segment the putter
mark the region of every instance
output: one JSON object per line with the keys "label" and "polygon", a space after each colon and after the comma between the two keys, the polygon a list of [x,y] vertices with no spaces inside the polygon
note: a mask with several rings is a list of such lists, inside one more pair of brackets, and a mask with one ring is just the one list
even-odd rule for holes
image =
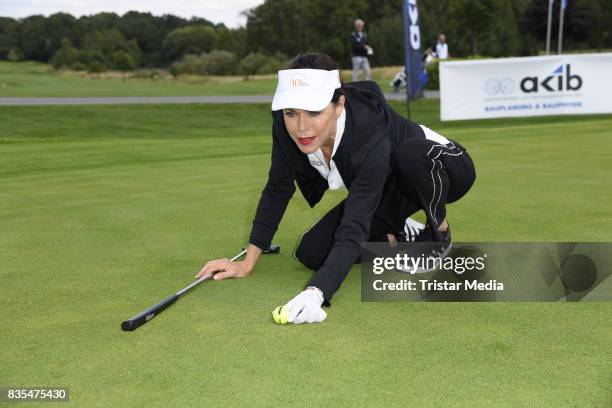
{"label": "putter", "polygon": [[[121,323],[121,327],[123,331],[133,331],[146,323],[162,312],[177,301],[179,297],[201,283],[212,278],[215,273],[210,273],[210,274],[203,276],[182,289],[153,306],[147,309],[127,320]],[[264,254],[276,254],[280,253],[280,247],[277,245],[271,245],[269,248],[263,251]],[[240,252],[229,260],[233,262],[246,254],[246,249],[242,248]]]}

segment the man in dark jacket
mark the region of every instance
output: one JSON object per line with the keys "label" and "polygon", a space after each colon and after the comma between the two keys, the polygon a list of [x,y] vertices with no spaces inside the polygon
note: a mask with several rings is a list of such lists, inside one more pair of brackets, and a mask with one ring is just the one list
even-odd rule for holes
{"label": "man in dark jacket", "polygon": [[350,40],[352,52],[352,80],[357,81],[361,70],[363,69],[366,81],[371,79],[371,71],[368,56],[373,54],[373,49],[368,44],[368,40],[367,33],[363,31],[365,23],[362,19],[357,19],[354,23],[355,31],[352,32],[350,36]]}

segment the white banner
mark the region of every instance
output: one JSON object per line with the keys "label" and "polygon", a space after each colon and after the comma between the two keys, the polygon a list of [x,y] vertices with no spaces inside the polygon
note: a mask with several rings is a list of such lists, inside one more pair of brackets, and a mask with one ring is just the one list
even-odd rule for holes
{"label": "white banner", "polygon": [[440,76],[441,120],[453,120],[575,114],[612,113],[612,53],[605,53],[495,59],[451,62],[441,62],[440,67]]}

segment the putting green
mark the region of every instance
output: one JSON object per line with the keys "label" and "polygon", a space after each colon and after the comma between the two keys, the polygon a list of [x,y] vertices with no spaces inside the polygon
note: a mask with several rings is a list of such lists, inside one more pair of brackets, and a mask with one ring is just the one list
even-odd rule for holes
{"label": "putting green", "polygon": [[[273,242],[282,245],[282,254],[264,256],[254,273],[246,279],[204,283],[147,325],[130,334],[120,331],[120,322],[186,285],[204,262],[215,257],[231,256],[246,242],[253,213],[268,170],[271,120],[267,105],[175,106],[6,107],[0,108],[0,242],[1,312],[0,386],[68,386],[72,407],[328,406],[507,407],[609,407],[612,400],[611,303],[494,303],[490,304],[394,303],[360,303],[359,268],[354,268],[333,301],[327,321],[317,325],[274,325],[270,312],[293,297],[312,274],[290,256],[298,235],[343,197],[341,192],[329,193],[314,211],[296,194]],[[415,119],[466,145],[477,165],[478,179],[470,195],[449,208],[449,218],[457,241],[609,241],[612,161],[612,116],[486,121],[440,124],[437,120],[437,101],[421,101],[412,106]]]}

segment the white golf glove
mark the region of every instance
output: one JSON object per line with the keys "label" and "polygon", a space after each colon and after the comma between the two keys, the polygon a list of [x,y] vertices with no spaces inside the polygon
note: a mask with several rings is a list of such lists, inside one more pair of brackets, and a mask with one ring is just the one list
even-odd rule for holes
{"label": "white golf glove", "polygon": [[324,296],[320,289],[313,286],[308,288],[300,293],[284,306],[290,310],[286,321],[296,324],[305,323],[312,323],[321,322],[325,320],[327,316],[326,312],[321,307],[324,300]]}

